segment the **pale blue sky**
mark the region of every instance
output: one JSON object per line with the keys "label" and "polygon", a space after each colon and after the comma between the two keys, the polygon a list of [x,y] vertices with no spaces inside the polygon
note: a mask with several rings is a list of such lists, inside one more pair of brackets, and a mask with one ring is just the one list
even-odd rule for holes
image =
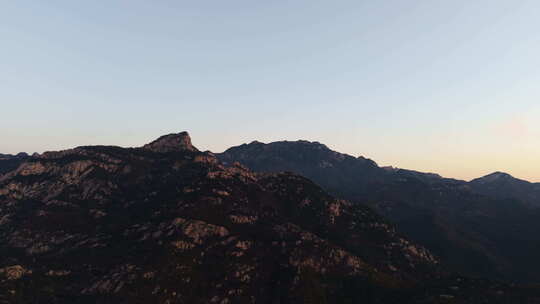
{"label": "pale blue sky", "polygon": [[139,146],[165,133],[189,130],[196,146],[218,152],[228,147],[257,139],[263,141],[306,139],[320,141],[341,152],[369,157],[381,164],[441,173],[446,176],[468,179],[498,170],[540,182],[540,1],[408,1],[99,1],[20,1],[0,0],[0,153],[30,152],[62,149],[85,144],[114,144],[124,146]]}

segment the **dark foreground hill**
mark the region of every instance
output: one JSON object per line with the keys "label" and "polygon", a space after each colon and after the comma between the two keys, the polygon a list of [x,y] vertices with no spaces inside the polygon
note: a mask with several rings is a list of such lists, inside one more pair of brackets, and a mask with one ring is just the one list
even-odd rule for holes
{"label": "dark foreground hill", "polygon": [[485,178],[468,183],[464,181],[443,178],[438,175],[388,167],[379,167],[374,161],[361,157],[354,157],[336,152],[317,142],[300,141],[292,142],[284,141],[267,144],[256,142],[231,148],[217,156],[225,163],[239,162],[257,172],[273,172],[288,171],[300,174],[314,181],[331,193],[340,197],[372,206],[376,211],[395,223],[399,231],[428,248],[444,262],[450,269],[471,275],[523,282],[540,282],[540,233],[540,211],[529,208],[537,197],[530,191],[525,194],[520,191],[532,188],[536,185],[510,178]]}
{"label": "dark foreground hill", "polygon": [[210,153],[200,152],[192,146],[187,132],[165,136],[141,148],[123,148],[108,146],[83,147],[34,156],[0,178],[0,303],[397,303],[436,303],[451,300],[457,303],[480,303],[489,298],[495,303],[518,299],[519,292],[503,284],[448,277],[439,271],[438,261],[428,251],[399,235],[392,226],[365,207],[332,197],[304,177],[289,173],[255,174],[239,165],[226,168]]}

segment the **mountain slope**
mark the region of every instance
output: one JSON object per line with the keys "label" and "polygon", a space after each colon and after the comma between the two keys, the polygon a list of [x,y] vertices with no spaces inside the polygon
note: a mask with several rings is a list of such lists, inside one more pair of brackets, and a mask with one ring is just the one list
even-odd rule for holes
{"label": "mountain slope", "polygon": [[322,144],[303,141],[296,142],[278,142],[266,144],[257,142],[232,148],[217,156],[226,163],[238,161],[256,171],[270,172],[291,171],[306,176],[337,196],[372,206],[378,212],[396,224],[399,230],[417,242],[424,245],[441,258],[451,269],[472,275],[519,281],[540,281],[540,276],[534,269],[540,268],[540,263],[536,257],[540,252],[540,239],[534,231],[540,228],[538,221],[540,214],[525,207],[521,202],[505,199],[494,199],[477,193],[470,184],[464,181],[443,178],[435,174],[419,172],[388,167],[380,168],[373,161],[354,157],[332,151]]}
{"label": "mountain slope", "polygon": [[506,173],[500,172],[494,172],[494,173],[472,180],[469,184],[474,191],[493,197],[501,199],[517,199],[532,207],[540,207],[540,183],[533,183],[515,178]]}
{"label": "mountain slope", "polygon": [[[346,303],[362,301],[377,303],[394,303],[398,296],[403,303],[417,303],[438,296],[442,287],[449,288],[444,278],[436,279],[441,285],[427,290],[424,283],[439,277],[438,262],[428,251],[400,236],[393,227],[367,208],[334,198],[303,177],[290,173],[256,174],[239,165],[224,167],[213,154],[200,152],[192,146],[187,132],[167,135],[141,148],[130,149],[108,146],[81,147],[59,152],[48,152],[28,159],[16,169],[0,177],[0,283],[0,303]],[[474,297],[500,299],[491,283],[490,287],[471,291]]]}
{"label": "mountain slope", "polygon": [[30,157],[29,156],[29,155],[25,153],[20,153],[16,155],[0,154],[0,177],[4,174],[15,169],[23,162]]}
{"label": "mountain slope", "polygon": [[361,157],[357,158],[330,150],[324,145],[317,142],[299,141],[293,142],[285,141],[266,144],[256,141],[249,144],[233,147],[218,155],[219,159],[226,164],[230,164],[234,162],[239,162],[257,172],[275,172],[284,171],[297,172],[311,179],[324,186],[327,191],[349,197],[363,196],[367,194],[371,185],[385,181],[390,175],[387,171],[379,168],[374,161]]}

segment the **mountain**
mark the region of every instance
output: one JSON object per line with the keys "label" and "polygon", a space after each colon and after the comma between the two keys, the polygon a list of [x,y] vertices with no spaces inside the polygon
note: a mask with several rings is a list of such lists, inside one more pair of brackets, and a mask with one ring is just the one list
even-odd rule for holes
{"label": "mountain", "polygon": [[525,282],[530,281],[540,282],[540,274],[534,270],[540,268],[540,237],[535,231],[540,230],[539,212],[528,208],[521,202],[507,198],[487,196],[476,190],[475,183],[443,178],[436,174],[387,167],[381,168],[374,161],[359,157],[354,157],[336,152],[317,142],[298,141],[294,142],[283,141],[266,144],[255,142],[231,148],[217,156],[225,163],[239,162],[255,171],[264,172],[292,171],[309,178],[336,196],[368,205],[397,225],[398,230],[429,249],[443,261],[450,269],[470,275]]}
{"label": "mountain", "polygon": [[324,145],[317,142],[299,141],[291,142],[285,141],[266,144],[255,141],[254,142],[231,148],[217,157],[226,164],[238,162],[258,172],[273,172],[286,171],[297,172],[313,180],[322,185],[329,191],[346,195],[348,197],[362,196],[368,193],[372,184],[383,182],[389,175],[386,171],[379,168],[374,161],[361,157],[357,158],[330,150]]}
{"label": "mountain", "polygon": [[[436,303],[450,299],[459,303],[479,303],[485,299],[492,299],[492,303],[508,303],[522,292],[505,284],[449,276],[440,269],[439,262],[429,251],[400,235],[395,228],[367,207],[332,197],[307,178],[291,173],[255,173],[238,164],[223,165],[211,152],[201,152],[192,145],[188,134],[184,132],[164,136],[140,148],[123,148],[112,146],[87,146],[33,156],[0,178],[0,303],[358,303]],[[364,166],[378,170],[369,160],[357,160]]]}
{"label": "mountain", "polygon": [[9,171],[11,171],[17,168],[22,162],[30,157],[28,154],[24,153],[20,153],[16,155],[2,154],[0,154],[0,176],[1,176]]}
{"label": "mountain", "polygon": [[469,184],[475,192],[502,199],[517,199],[532,207],[540,207],[540,183],[533,183],[523,180],[515,178],[506,173],[500,172],[494,172],[494,173],[472,180]]}

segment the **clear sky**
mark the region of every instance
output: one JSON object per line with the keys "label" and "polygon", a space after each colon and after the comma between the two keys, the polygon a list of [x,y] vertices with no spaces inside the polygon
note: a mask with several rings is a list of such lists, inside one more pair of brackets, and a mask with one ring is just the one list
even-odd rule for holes
{"label": "clear sky", "polygon": [[197,148],[219,152],[228,147],[255,140],[264,141],[305,139],[319,141],[340,152],[372,158],[380,164],[440,173],[445,176],[467,179],[503,170],[519,178],[540,182],[540,2],[514,0],[386,1],[235,1],[140,1],[136,0],[100,1],[20,1],[0,0],[0,152],[7,153],[55,150],[88,144],[112,144],[124,146],[139,146],[163,134],[188,130]]}

